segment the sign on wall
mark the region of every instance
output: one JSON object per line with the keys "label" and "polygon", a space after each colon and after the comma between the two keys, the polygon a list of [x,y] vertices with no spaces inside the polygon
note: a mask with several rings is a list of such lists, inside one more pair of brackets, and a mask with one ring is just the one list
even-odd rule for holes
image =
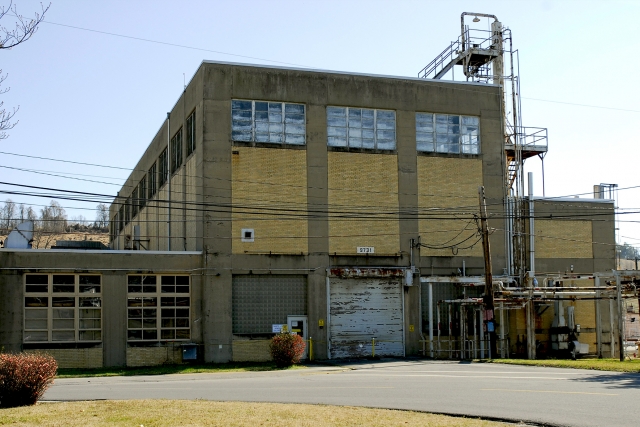
{"label": "sign on wall", "polygon": [[374,252],[374,247],[357,247],[357,253],[360,254],[373,254]]}

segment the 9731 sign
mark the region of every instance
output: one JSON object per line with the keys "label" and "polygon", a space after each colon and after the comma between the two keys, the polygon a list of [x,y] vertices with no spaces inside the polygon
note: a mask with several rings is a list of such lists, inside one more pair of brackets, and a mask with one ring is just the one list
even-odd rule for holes
{"label": "9731 sign", "polygon": [[357,253],[360,254],[371,254],[375,253],[374,248],[375,247],[357,247]]}

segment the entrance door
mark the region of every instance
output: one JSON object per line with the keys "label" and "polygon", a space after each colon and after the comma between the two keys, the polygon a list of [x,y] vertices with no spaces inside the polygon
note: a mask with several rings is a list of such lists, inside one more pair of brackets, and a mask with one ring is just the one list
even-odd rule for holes
{"label": "entrance door", "polygon": [[300,335],[306,344],[304,353],[302,358],[304,359],[308,358],[308,348],[309,344],[308,339],[308,316],[287,316],[287,322],[288,330],[293,333]]}

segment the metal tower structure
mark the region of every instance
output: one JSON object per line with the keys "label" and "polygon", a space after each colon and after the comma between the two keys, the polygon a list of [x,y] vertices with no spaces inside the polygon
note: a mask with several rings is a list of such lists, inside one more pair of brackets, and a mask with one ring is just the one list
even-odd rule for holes
{"label": "metal tower structure", "polygon": [[[461,35],[419,72],[418,77],[428,79],[442,79],[450,75],[451,80],[455,80],[455,66],[462,66],[463,78],[469,81],[497,85],[501,88],[504,123],[504,205],[506,216],[506,231],[505,242],[508,259],[506,275],[518,277],[520,284],[524,283],[526,273],[534,266],[527,266],[526,213],[524,173],[524,160],[537,155],[543,162],[547,149],[547,129],[522,126],[518,51],[513,49],[511,30],[503,26],[496,16],[488,14],[464,12],[461,16],[460,29]],[[483,23],[487,25],[486,29],[479,28]],[[542,163],[543,179],[544,184],[544,163]]]}

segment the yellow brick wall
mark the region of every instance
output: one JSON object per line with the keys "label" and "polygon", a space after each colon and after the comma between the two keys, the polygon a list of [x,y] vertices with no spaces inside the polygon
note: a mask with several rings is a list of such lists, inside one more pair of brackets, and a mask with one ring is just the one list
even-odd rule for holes
{"label": "yellow brick wall", "polygon": [[57,349],[35,350],[24,350],[25,353],[45,353],[51,355],[56,359],[59,368],[99,368],[103,367],[103,348],[85,348],[83,349]]}
{"label": "yellow brick wall", "polygon": [[[232,253],[308,253],[308,228],[306,215],[307,203],[307,177],[306,150],[280,149],[249,147],[234,147],[232,157],[232,202],[233,206],[232,221]],[[241,229],[254,229],[255,241],[250,243],[241,241]]]}
{"label": "yellow brick wall", "polygon": [[593,258],[592,237],[592,226],[591,221],[577,220],[535,220],[535,248],[536,258]]}
{"label": "yellow brick wall", "polygon": [[166,364],[177,364],[182,363],[182,348],[179,346],[147,347],[131,347],[127,348],[126,357],[126,363],[128,367],[151,366]]}
{"label": "yellow brick wall", "polygon": [[247,361],[256,362],[268,361],[272,360],[270,353],[269,346],[270,340],[236,340],[238,339],[232,341],[232,360],[235,362],[243,362]]}
{"label": "yellow brick wall", "polygon": [[[354,219],[329,219],[329,253],[355,254],[358,247],[374,247],[375,254],[394,254],[400,251],[400,242],[398,216],[398,179],[397,156],[383,154],[328,152],[328,203],[334,213],[339,215],[354,214]],[[363,212],[370,216],[372,212],[390,213],[379,218],[369,219],[357,219],[357,214]]]}
{"label": "yellow brick wall", "polygon": [[[156,232],[154,233],[156,237],[155,245],[152,246],[153,250],[161,250],[163,251],[168,250],[167,239],[168,234],[167,227],[167,206],[165,202],[161,202],[157,205],[155,218],[156,222]],[[167,185],[165,182],[164,187],[156,193],[155,200],[159,200],[166,201],[168,196]]]}
{"label": "yellow brick wall", "polygon": [[[420,208],[419,230],[422,243],[434,246],[443,246],[458,243],[461,248],[469,246],[479,239],[476,235],[477,225],[468,219],[478,212],[478,188],[483,184],[481,159],[464,159],[418,156],[417,160],[418,182],[418,201]],[[439,249],[421,248],[421,256],[482,256],[482,246],[479,242],[469,249],[460,249],[456,252],[451,249]],[[429,216],[446,219],[428,219]]]}

